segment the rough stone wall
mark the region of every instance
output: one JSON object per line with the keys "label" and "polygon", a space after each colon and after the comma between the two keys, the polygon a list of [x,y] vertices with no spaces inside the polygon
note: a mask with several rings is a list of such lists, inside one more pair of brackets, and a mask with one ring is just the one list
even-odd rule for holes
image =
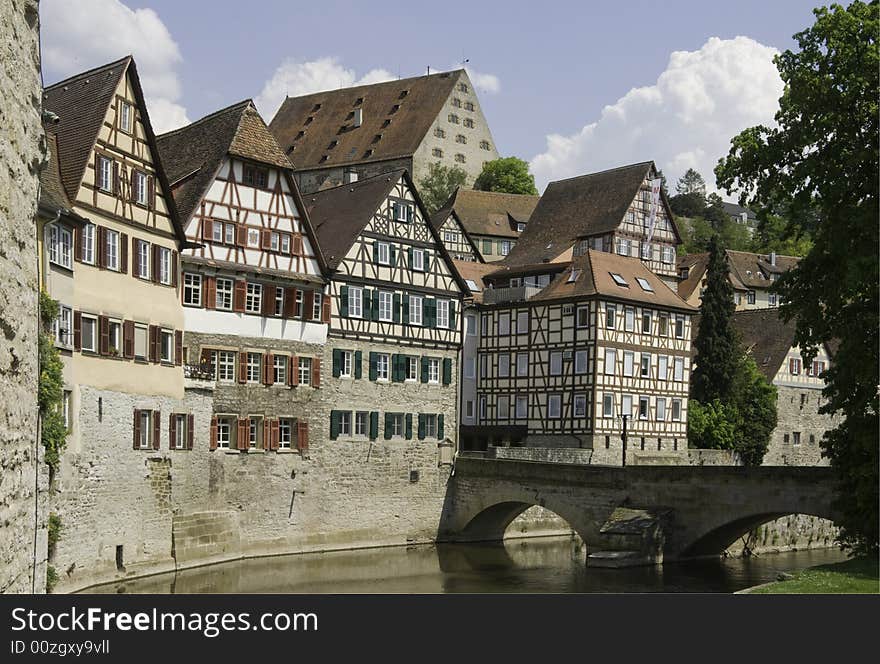
{"label": "rough stone wall", "polygon": [[0,4],[0,162],[0,269],[0,403],[3,410],[0,420],[0,592],[19,593],[44,591],[46,547],[43,510],[37,504],[37,478],[40,468],[37,440],[37,405],[36,401],[38,369],[37,344],[38,327],[37,304],[38,280],[35,223],[40,171],[44,163],[45,141],[41,124],[41,98],[38,4],[35,0],[9,0]]}
{"label": "rough stone wall", "polygon": [[[331,168],[299,171],[294,174],[298,186],[303,195],[323,189],[343,184],[346,172],[353,171],[358,174],[358,179],[361,180],[381,174],[404,168],[408,170],[413,176],[413,159],[408,157],[398,159],[342,166]],[[308,208],[308,201],[305,202]]]}
{"label": "rough stone wall", "polygon": [[516,459],[530,461],[549,462],[554,463],[589,464],[592,456],[592,450],[577,448],[557,448],[549,447],[545,448],[527,447],[500,447],[490,446],[488,450],[489,456],[500,459]]}
{"label": "rough stone wall", "polygon": [[[778,423],[771,436],[771,440],[763,461],[763,465],[828,465],[830,460],[822,457],[820,442],[825,432],[836,425],[836,419],[828,415],[819,414],[818,409],[826,402],[819,390],[777,385],[777,405]],[[794,439],[794,432],[800,433],[800,443],[796,445]]]}

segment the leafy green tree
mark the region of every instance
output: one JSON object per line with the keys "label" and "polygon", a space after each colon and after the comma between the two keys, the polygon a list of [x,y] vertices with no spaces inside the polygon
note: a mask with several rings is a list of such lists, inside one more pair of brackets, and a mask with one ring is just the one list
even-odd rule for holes
{"label": "leafy green tree", "polygon": [[428,173],[418,184],[420,197],[431,215],[441,208],[449,199],[456,189],[464,185],[467,178],[466,172],[458,166],[447,166],[438,162],[429,164]]}
{"label": "leafy green tree", "polygon": [[738,365],[733,388],[733,401],[735,408],[736,420],[734,424],[737,438],[735,447],[745,465],[760,465],[769,446],[772,433],[777,424],[777,390],[759,370],[752,356],[742,354]]}
{"label": "leafy green tree", "polygon": [[38,408],[41,419],[41,441],[45,450],[44,459],[50,469],[50,481],[60,462],[60,456],[66,444],[67,430],[61,409],[63,393],[63,367],[59,352],[55,346],[53,337],[49,331],[59,312],[58,302],[49,297],[44,291],[40,294],[40,315],[43,328],[40,333],[38,350],[40,375],[38,385]]}
{"label": "leafy green tree", "polygon": [[518,194],[538,195],[534,177],[529,171],[528,163],[516,157],[507,157],[494,160],[487,163],[474,183],[474,189],[478,190]]}
{"label": "leafy green tree", "polygon": [[690,193],[677,194],[669,199],[670,207],[672,211],[676,216],[689,217],[689,218],[703,216],[705,209],[705,198],[702,194],[695,192],[688,192]]}
{"label": "leafy green tree", "polygon": [[676,193],[680,195],[695,193],[705,198],[706,194],[706,187],[705,182],[701,174],[692,168],[690,168],[680,177],[676,187]]}
{"label": "leafy green tree", "polygon": [[738,419],[734,406],[723,403],[717,399],[705,404],[696,399],[690,399],[688,403],[688,439],[689,447],[705,449],[734,449],[736,445],[737,435],[735,424]]}
{"label": "leafy green tree", "polygon": [[756,210],[787,210],[789,224],[809,233],[814,244],[805,257],[776,283],[786,303],[781,309],[783,317],[796,320],[796,341],[809,361],[821,344],[832,343],[837,349],[825,374],[827,402],[821,412],[839,414],[840,424],[824,436],[822,444],[837,478],[842,543],[858,552],[877,554],[879,486],[878,434],[880,343],[878,254],[880,250],[877,221],[880,214],[878,138],[878,1],[814,9],[815,24],[794,36],[800,50],[787,50],[774,58],[785,85],[773,127],[759,126],[748,128],[732,139],[731,150],[715,169],[719,187],[744,192],[739,200]]}
{"label": "leafy green tree", "polygon": [[763,219],[759,219],[758,225],[749,247],[749,251],[765,254],[773,252],[783,255],[803,257],[809,252],[813,245],[809,232],[792,232],[798,230],[792,228],[789,223],[782,215],[769,214]]}
{"label": "leafy green tree", "polygon": [[739,341],[732,322],[732,317],[735,309],[733,288],[728,278],[729,268],[726,254],[716,237],[712,237],[709,248],[709,259],[706,278],[706,289],[702,296],[699,331],[693,342],[696,366],[691,375],[691,397],[707,404],[716,399],[727,402],[731,396],[734,378],[741,353]]}

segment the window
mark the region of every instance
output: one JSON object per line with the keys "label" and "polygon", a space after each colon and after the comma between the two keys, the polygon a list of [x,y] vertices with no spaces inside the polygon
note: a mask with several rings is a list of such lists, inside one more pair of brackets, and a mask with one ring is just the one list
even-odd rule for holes
{"label": "window", "polygon": [[789,370],[792,375],[799,375],[801,372],[801,360],[798,358],[790,358],[789,363]]}
{"label": "window", "polygon": [[550,352],[550,375],[561,375],[562,371],[562,352]]}
{"label": "window", "polygon": [[498,320],[498,334],[502,336],[506,336],[510,334],[510,312],[499,313]]}
{"label": "window", "polygon": [[224,224],[216,221],[214,221],[212,225],[212,241],[219,243],[223,242],[223,230]]}
{"label": "window", "polygon": [[795,445],[800,445],[801,439],[801,433],[799,432],[793,432],[792,435],[792,444]]}
{"label": "window", "polygon": [[136,247],[138,262],[138,272],[137,276],[143,279],[150,279],[150,244],[144,241],[138,240],[136,242]]}
{"label": "window", "polygon": [[747,294],[747,304],[755,304],[756,300],[756,295],[755,291],[748,291]]}
{"label": "window", "polygon": [[635,323],[635,310],[632,308],[625,308],[625,323],[624,327],[625,331],[631,332],[634,331]]}
{"label": "window", "polygon": [[476,366],[476,362],[475,358],[465,358],[464,373],[464,377],[471,379],[475,378]]}
{"label": "window", "polygon": [[464,83],[459,83],[458,85],[458,89],[460,92],[467,93],[469,90],[468,85]]}
{"label": "window", "polygon": [[233,282],[231,279],[221,278],[216,278],[216,298],[215,307],[219,310],[232,310],[233,290]]}
{"label": "window", "polygon": [[662,262],[667,264],[671,264],[675,263],[675,251],[674,247],[666,246],[661,246],[661,258]]}
{"label": "window", "polygon": [[318,292],[313,292],[313,307],[312,318],[315,320],[321,320],[322,316],[322,308],[323,294]]}
{"label": "window", "polygon": [[574,418],[582,418],[586,416],[586,406],[587,404],[586,395],[582,394],[578,394],[574,396]]}
{"label": "window", "polygon": [[640,255],[641,259],[646,260],[650,260],[652,253],[651,245],[646,242],[642,242],[640,248]]}
{"label": "window", "polygon": [[681,406],[682,404],[680,399],[672,399],[672,412],[671,419],[674,421],[681,421]]}
{"label": "window", "polygon": [[96,335],[97,319],[83,315],[81,319],[81,347],[82,351],[92,352],[96,352]]}
{"label": "window", "polygon": [[684,359],[680,357],[674,358],[674,381],[683,381]]}
{"label": "window", "polygon": [[230,448],[232,436],[232,422],[231,418],[222,417],[217,419],[217,437],[216,444],[217,448],[226,449]]}
{"label": "window", "polygon": [[479,416],[481,420],[485,420],[486,418],[487,409],[486,396],[479,396]]}
{"label": "window", "polygon": [[261,442],[261,432],[263,428],[262,423],[262,418],[258,417],[248,417],[248,444],[249,448],[256,449],[262,447]]}
{"label": "window", "polygon": [[256,383],[260,382],[262,361],[262,355],[258,353],[247,353],[246,378],[247,382],[252,383]]}
{"label": "window", "polygon": [[49,261],[72,270],[72,255],[71,251],[72,243],[72,232],[67,228],[56,224],[49,227]]}
{"label": "window", "polygon": [[452,123],[453,124],[459,124],[459,116],[451,112],[448,116],[448,122]]}
{"label": "window", "polygon": [[578,328],[585,328],[589,326],[589,307],[584,306],[578,307],[576,315],[577,316],[577,320],[576,324]]}
{"label": "window", "polygon": [[425,433],[426,437],[436,438],[438,435],[438,418],[436,414],[427,414],[424,416],[425,428]]}
{"label": "window", "polygon": [[666,399],[659,396],[656,400],[656,419],[659,421],[664,421],[666,418]]}
{"label": "window", "polygon": [[473,400],[466,400],[465,405],[465,417],[472,420],[474,413],[474,404]]}
{"label": "window", "polygon": [[492,255],[492,248],[493,244],[491,240],[483,239],[482,242],[482,253],[485,255]]}
{"label": "window", "polygon": [[164,247],[159,247],[158,251],[159,263],[159,281],[163,284],[169,285],[172,283],[171,264],[171,250]]}
{"label": "window", "polygon": [[339,435],[346,436],[350,436],[352,433],[352,413],[349,411],[339,411]]}
{"label": "window", "polygon": [[56,343],[63,346],[68,346],[72,345],[73,339],[73,335],[72,312],[71,308],[63,305],[59,307],[59,314],[53,325],[53,329]]}
{"label": "window", "polygon": [[461,100],[459,98],[455,97],[451,102],[452,106],[457,108],[461,108],[462,104]]}
{"label": "window", "polygon": [[281,287],[275,287],[275,316],[279,317],[283,315],[284,309],[284,289]]}
{"label": "window", "polygon": [[503,353],[498,355],[498,377],[508,377],[510,374],[510,357],[508,353]]}
{"label": "window", "polygon": [[280,249],[280,236],[278,232],[272,231],[270,234],[270,247],[271,251],[278,252]]}
{"label": "window", "polygon": [[621,416],[631,417],[632,415],[633,399],[632,395],[622,395],[621,400]]}
{"label": "window", "polygon": [[133,184],[132,199],[137,203],[141,205],[147,205],[148,200],[147,181],[147,175],[140,171],[135,171]]}
{"label": "window", "polygon": [[388,421],[391,426],[391,436],[402,437],[404,434],[404,413],[387,413]]}
{"label": "window", "polygon": [[409,323],[413,325],[423,325],[423,299],[421,296],[409,295]]}
{"label": "window", "polygon": [[160,332],[160,356],[161,362],[168,363],[173,363],[174,359],[174,350],[173,331],[162,329]]}
{"label": "window", "polygon": [[506,256],[510,253],[511,245],[510,241],[506,240],[502,240],[500,243],[500,248],[499,252],[501,256]]}
{"label": "window", "polygon": [[469,118],[464,118],[463,122],[463,126],[467,128],[474,128],[474,123],[473,119]]}
{"label": "window", "polygon": [[616,253],[620,255],[630,256],[630,240],[626,239],[617,239],[617,249]]}
{"label": "window", "polygon": [[529,357],[528,353],[518,353],[516,356],[517,371],[516,369],[517,376],[528,376],[528,371]]}
{"label": "window", "polygon": [[136,325],[134,332],[134,355],[136,360],[147,360],[148,334],[148,330],[146,325]]}
{"label": "window", "polygon": [[653,293],[654,291],[653,286],[645,279],[637,276],[636,280],[639,285],[644,291]]}
{"label": "window", "polygon": [[284,355],[273,355],[273,384],[287,385],[288,357]]}
{"label": "window", "polygon": [[467,139],[464,135],[460,134],[459,134],[457,135],[456,136],[456,142],[461,144],[465,144],[467,143]]}
{"label": "window", "polygon": [[139,449],[152,449],[153,427],[153,412],[149,410],[137,410],[139,428],[138,445]]}
{"label": "window", "polygon": [[639,419],[645,420],[648,419],[649,413],[649,397],[639,397]]}
{"label": "window", "polygon": [[368,432],[368,423],[369,413],[365,411],[360,411],[355,413],[355,422],[354,435],[362,437],[366,437]]}
{"label": "window", "polygon": [[243,183],[246,185],[253,186],[259,188],[266,188],[268,185],[268,170],[251,165],[245,164],[243,170]]}
{"label": "window", "polygon": [[131,104],[125,101],[120,101],[120,128],[127,133],[131,133],[133,124],[133,108]]}
{"label": "window", "polygon": [[262,284],[247,283],[245,306],[245,311],[251,313],[261,313],[262,309]]}
{"label": "window", "polygon": [[467,315],[465,321],[466,319],[466,336],[476,336],[476,316],[472,315]]}
{"label": "window", "polygon": [[216,363],[217,369],[217,380],[224,382],[233,382],[235,379],[235,352],[231,351],[218,351]]}
{"label": "window", "polygon": [[108,349],[111,355],[120,356],[122,351],[122,324],[118,321],[109,321],[108,325],[109,337],[109,344]]}
{"label": "window", "polygon": [[615,329],[616,325],[616,306],[611,304],[607,304],[606,306],[605,327],[611,329]]}
{"label": "window", "polygon": [[580,374],[586,373],[588,368],[588,351],[584,350],[579,350],[575,352],[575,373]]}
{"label": "window", "polygon": [[614,418],[614,397],[613,393],[605,393],[603,396],[603,418]]}
{"label": "window", "polygon": [[87,224],[82,228],[81,260],[86,263],[90,264],[94,264],[95,260],[95,230],[96,226],[92,224]]}
{"label": "window", "polygon": [[413,248],[412,251],[412,264],[411,269],[417,271],[424,271],[425,267],[424,263],[425,253],[423,249],[417,249]]}
{"label": "window", "polygon": [[605,375],[614,375],[616,368],[616,349],[605,349],[604,370]]}
{"label": "window", "polygon": [[634,353],[631,351],[624,351],[623,356],[624,360],[623,367],[623,376],[633,376],[634,362]]}
{"label": "window", "polygon": [[675,338],[684,338],[684,324],[685,320],[683,316],[680,315],[675,317]]}
{"label": "window", "polygon": [[428,383],[440,383],[440,358],[428,358],[427,367],[428,365]]}
{"label": "window", "polygon": [[359,287],[349,287],[348,294],[348,313],[350,317],[361,318],[362,316],[362,289]]}
{"label": "window", "polygon": [[449,300],[436,300],[436,327],[445,329],[450,328],[450,304]]}
{"label": "window", "polygon": [[173,449],[181,450],[186,448],[186,444],[187,432],[186,428],[187,424],[187,416],[183,414],[176,414],[173,416],[175,425],[174,430],[174,438],[170,442],[170,447]]}
{"label": "window", "polygon": [[[225,238],[225,242],[230,245],[235,244],[236,240],[236,228],[234,224],[230,223],[226,223],[224,227]],[[259,234],[256,236],[259,237]]]}
{"label": "window", "polygon": [[311,385],[312,365],[312,358],[306,357],[298,357],[298,372],[299,370],[298,383],[301,385]]}
{"label": "window", "polygon": [[433,148],[432,151],[432,156],[439,158],[443,158],[443,153],[442,149],[438,148]]}
{"label": "window", "polygon": [[106,192],[113,192],[113,167],[114,163],[113,160],[102,156],[98,156],[97,161],[98,174],[97,179],[98,188]]}
{"label": "window", "polygon": [[69,390],[63,390],[61,409],[64,426],[68,429],[72,429],[72,421],[71,404],[72,392]]}
{"label": "window", "polygon": [[453,243],[457,241],[457,235],[455,232],[447,230],[448,231],[444,231],[444,242]]}
{"label": "window", "polygon": [[668,326],[669,318],[667,314],[660,314],[658,321],[658,336],[668,336]]}
{"label": "window", "polygon": [[480,148],[484,150],[490,150],[490,146],[489,141],[485,140],[481,140],[483,141],[480,141]]}
{"label": "window", "polygon": [[351,351],[344,350],[340,352],[340,377],[352,377],[353,373],[352,371],[353,363],[353,352]]}
{"label": "window", "polygon": [[410,356],[406,358],[405,369],[405,381],[418,381],[418,358],[414,356]]}
{"label": "window", "polygon": [[465,163],[466,159],[465,155],[457,152],[454,158],[457,163]]}
{"label": "window", "polygon": [[557,394],[550,394],[548,397],[548,418],[559,418],[561,415],[561,395]]}
{"label": "window", "polygon": [[658,378],[661,380],[667,380],[668,376],[668,356],[664,355],[660,355],[658,359]]}
{"label": "window", "polygon": [[106,257],[106,268],[112,270],[119,270],[119,233],[109,229],[105,229],[106,247],[105,255]]}
{"label": "window", "polygon": [[388,265],[390,264],[390,244],[383,242],[377,242],[377,261],[379,264]]}
{"label": "window", "polygon": [[259,229],[249,228],[247,230],[247,243],[248,247],[256,248],[260,247],[261,234]]}
{"label": "window", "polygon": [[774,293],[769,293],[768,296],[768,306],[772,307],[776,307],[778,303],[777,299],[777,295]]}
{"label": "window", "polygon": [[376,374],[378,380],[389,380],[390,376],[390,358],[388,354],[380,353],[376,355]]}
{"label": "window", "polygon": [[650,377],[650,360],[651,356],[647,353],[642,353],[640,359],[640,376],[644,378]]}

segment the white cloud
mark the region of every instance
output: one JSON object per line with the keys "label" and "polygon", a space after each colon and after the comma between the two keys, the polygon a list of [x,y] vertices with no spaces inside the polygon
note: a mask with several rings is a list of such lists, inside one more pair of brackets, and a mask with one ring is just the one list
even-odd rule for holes
{"label": "white cloud", "polygon": [[499,78],[492,74],[482,73],[475,70],[468,66],[465,66],[467,73],[473,84],[479,91],[492,94],[500,92],[501,87]]}
{"label": "white cloud", "polygon": [[727,40],[712,37],[696,52],[677,51],[671,54],[667,67],[654,85],[632,89],[615,103],[603,109],[599,119],[569,136],[553,134],[547,136],[547,149],[533,159],[530,165],[540,189],[550,181],[651,159],[663,170],[671,189],[684,170],[694,168],[703,175],[710,191],[715,190],[714,168],[719,158],[727,155],[730,139],[743,129],[756,124],[771,125],[784,86],[771,59],[778,51],[745,36]]}
{"label": "white cloud", "polygon": [[265,84],[255,102],[262,115],[269,121],[273,116],[286,96],[299,96],[322,91],[393,80],[396,76],[384,69],[372,69],[358,79],[355,70],[346,68],[338,62],[337,57],[322,57],[318,59],[304,62],[288,58],[278,66],[272,76]]}
{"label": "white cloud", "polygon": [[55,80],[104,64],[129,54],[134,56],[145,95],[152,124],[158,134],[188,123],[185,107],[178,103],[181,95],[181,86],[176,69],[182,58],[178,47],[164,23],[152,9],[131,9],[117,0],[44,0],[41,4],[41,37],[44,68],[50,72]]}

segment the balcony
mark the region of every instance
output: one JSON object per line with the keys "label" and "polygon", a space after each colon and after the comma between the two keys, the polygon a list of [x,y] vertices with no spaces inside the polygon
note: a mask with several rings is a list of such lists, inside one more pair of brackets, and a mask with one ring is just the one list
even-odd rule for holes
{"label": "balcony", "polygon": [[542,291],[545,287],[528,285],[523,286],[489,289],[483,291],[483,300],[484,304],[499,304],[511,302],[518,302],[527,300],[533,297]]}

